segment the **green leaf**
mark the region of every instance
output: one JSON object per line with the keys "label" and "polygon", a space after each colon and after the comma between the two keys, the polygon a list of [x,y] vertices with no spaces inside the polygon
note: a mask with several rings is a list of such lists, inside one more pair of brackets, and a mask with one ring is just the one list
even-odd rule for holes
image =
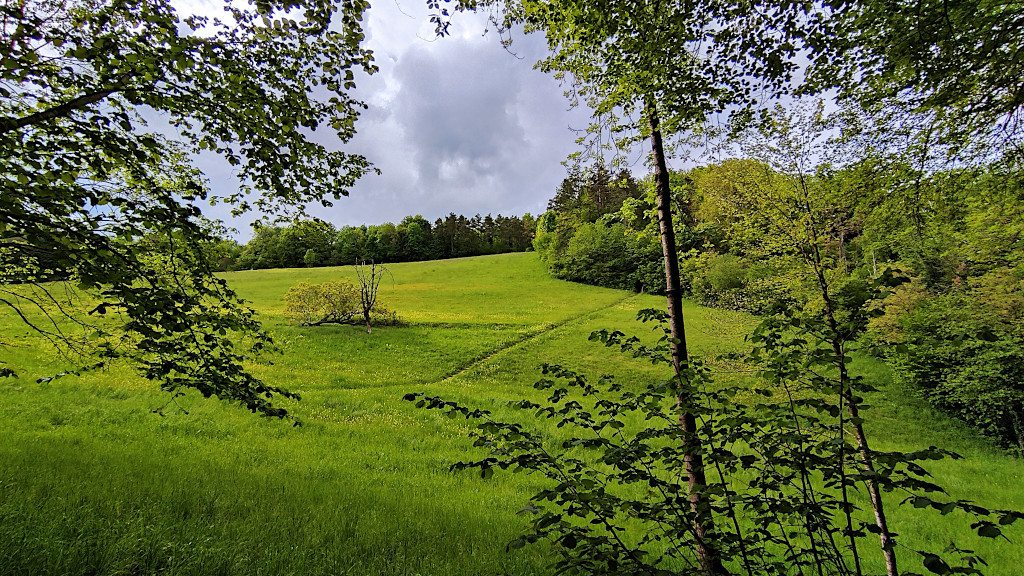
{"label": "green leaf", "polygon": [[949,574],[951,570],[948,564],[937,555],[923,552],[919,552],[923,557],[923,564],[927,570],[935,574]]}
{"label": "green leaf", "polygon": [[977,530],[977,532],[980,536],[988,538],[996,538],[1002,536],[1003,534],[1000,528],[991,523],[983,523]]}

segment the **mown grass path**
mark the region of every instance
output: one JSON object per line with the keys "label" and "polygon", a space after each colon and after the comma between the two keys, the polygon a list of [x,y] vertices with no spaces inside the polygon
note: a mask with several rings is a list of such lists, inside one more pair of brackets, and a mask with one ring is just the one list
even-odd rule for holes
{"label": "mown grass path", "polygon": [[628,295],[617,301],[597,309],[579,314],[558,322],[524,334],[517,339],[506,342],[495,349],[478,358],[474,358],[467,364],[441,378],[432,384],[439,384],[446,380],[456,378],[495,359],[498,355],[524,345],[548,333],[559,329],[571,323],[590,318],[615,306],[623,305],[629,301],[635,299],[638,295]]}

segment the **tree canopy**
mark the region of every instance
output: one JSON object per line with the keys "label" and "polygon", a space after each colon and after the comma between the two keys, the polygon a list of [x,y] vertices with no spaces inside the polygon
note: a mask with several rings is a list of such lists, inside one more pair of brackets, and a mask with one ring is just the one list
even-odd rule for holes
{"label": "tree canopy", "polygon": [[853,2],[827,2],[829,10],[822,12],[828,32],[813,39],[808,86],[816,91],[838,86],[843,94],[867,102],[896,98],[916,109],[932,111],[945,129],[960,135],[996,134],[1005,139],[1020,140],[1019,115],[1024,102],[1024,91],[1019,80],[1024,72],[1024,59],[1020,57],[1024,27],[1024,5],[1018,1],[998,2],[987,0],[926,0],[910,2],[860,0]]}
{"label": "tree canopy", "polygon": [[[354,135],[356,118],[363,105],[350,96],[357,70],[373,73],[372,53],[363,48],[360,22],[366,1],[262,1],[243,9],[225,1],[223,18],[180,14],[170,0],[29,0],[5,5],[0,12],[4,48],[0,56],[0,245],[5,265],[0,270],[0,301],[81,365],[98,366],[118,356],[136,360],[143,374],[175,393],[186,387],[238,402],[256,412],[284,417],[267,399],[283,390],[261,383],[242,367],[247,357],[271,344],[249,310],[212,271],[208,247],[216,241],[195,203],[208,199],[203,176],[187,164],[185,153],[212,149],[237,168],[241,191],[224,199],[240,212],[254,207],[264,211],[301,209],[306,203],[340,197],[371,166],[363,156],[330,150],[312,139],[311,132],[326,124],[345,142]],[[182,134],[176,142],[147,127],[156,115]],[[73,283],[74,296],[48,282],[56,280]],[[89,314],[80,313],[82,301],[88,302]]]}

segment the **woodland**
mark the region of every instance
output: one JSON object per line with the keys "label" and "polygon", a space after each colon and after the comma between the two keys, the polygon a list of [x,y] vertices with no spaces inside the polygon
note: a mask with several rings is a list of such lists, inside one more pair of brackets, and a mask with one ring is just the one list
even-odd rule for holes
{"label": "woodland", "polygon": [[[839,165],[821,162],[824,149],[778,150],[785,160],[813,165],[815,171],[805,174],[808,197],[798,195],[801,186],[784,164],[750,146],[748,156],[671,174],[672,201],[683,294],[705,305],[768,314],[782,306],[805,306],[814,301],[811,280],[793,238],[800,219],[812,219],[820,229],[819,246],[828,262],[829,281],[840,289],[896,269],[905,282],[875,304],[883,314],[871,320],[864,337],[879,345],[876,353],[887,359],[898,378],[904,379],[937,406],[1018,453],[1024,448],[1024,398],[1021,330],[1024,308],[1021,261],[1023,220],[1019,174],[1002,162],[975,166],[948,166],[930,173],[914,168],[906,154],[888,158],[872,155]],[[567,177],[540,220],[534,246],[555,277],[607,287],[663,293],[666,282],[657,258],[660,248],[652,189],[627,178],[613,181],[601,167]],[[834,150],[845,145],[837,131],[830,140],[824,131],[837,129],[816,108],[775,120],[793,123],[788,129],[820,130],[818,134],[798,139]]]}
{"label": "woodland", "polygon": [[324,221],[303,220],[280,226],[271,225],[259,227],[252,238],[242,246],[232,240],[223,239],[213,244],[211,257],[220,271],[273,268],[291,268],[348,265],[359,262],[387,263],[430,260],[524,251],[530,248],[536,226],[535,219],[528,213],[522,217],[484,216],[476,215],[470,218],[452,213],[443,219],[438,218],[433,225],[420,215],[406,217],[398,225],[387,223],[378,225],[344,226],[339,229]]}

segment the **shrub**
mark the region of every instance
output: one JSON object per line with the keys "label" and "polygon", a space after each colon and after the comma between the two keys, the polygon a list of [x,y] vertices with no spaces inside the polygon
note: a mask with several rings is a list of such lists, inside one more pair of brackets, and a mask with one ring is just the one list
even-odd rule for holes
{"label": "shrub", "polygon": [[730,254],[724,254],[713,259],[709,264],[707,271],[707,281],[716,292],[727,293],[741,289],[745,285],[746,277],[746,267],[740,257]]}
{"label": "shrub", "polygon": [[689,281],[689,288],[693,296],[703,304],[713,306],[722,306],[734,308],[742,308],[740,296],[746,281],[746,267],[741,258],[731,254],[720,255],[712,252],[704,252],[690,251],[687,256],[681,263],[683,272]]}
{"label": "shrub", "polygon": [[567,280],[607,287],[633,289],[633,284],[630,277],[635,268],[628,259],[625,234],[622,225],[617,223],[608,226],[600,223],[586,223],[579,226],[569,241],[564,251],[550,262],[555,276]]}
{"label": "shrub", "polygon": [[1010,322],[998,312],[990,299],[983,300],[973,292],[955,292],[919,302],[900,322],[907,345],[905,354],[894,354],[891,359],[896,376],[917,389],[929,402],[1003,444],[1024,451],[1024,331],[1018,322]]}
{"label": "shrub", "polygon": [[348,323],[361,313],[359,290],[355,284],[346,280],[337,280],[315,285],[307,282],[300,283],[289,289],[285,296],[285,314],[300,321],[303,326],[319,325],[327,323]]}
{"label": "shrub", "polygon": [[662,247],[657,238],[641,232],[642,233],[628,233],[626,239],[626,248],[633,272],[629,275],[633,286],[625,286],[637,292],[641,291],[651,294],[664,294],[666,283]]}
{"label": "shrub", "polygon": [[371,321],[376,326],[404,326],[405,322],[395,311],[391,310],[380,304],[376,304],[371,314]]}
{"label": "shrub", "polygon": [[[302,282],[290,288],[285,297],[285,315],[299,321],[302,326],[316,326],[324,324],[356,324],[360,322],[363,314],[359,287],[353,282],[346,280],[336,280],[318,284]],[[371,314],[371,324],[378,326],[399,326],[405,324],[396,312],[377,301],[373,307]]]}
{"label": "shrub", "polygon": [[756,314],[764,314],[780,306],[794,306],[798,300],[798,295],[791,274],[787,274],[774,266],[753,262],[746,270],[746,283],[742,290],[741,297],[741,308]]}
{"label": "shrub", "polygon": [[873,319],[869,324],[868,338],[877,344],[890,345],[897,345],[903,343],[906,339],[903,329],[902,319],[913,312],[915,308],[929,297],[929,295],[920,279],[912,279],[909,283],[896,289],[878,305],[885,313]]}

